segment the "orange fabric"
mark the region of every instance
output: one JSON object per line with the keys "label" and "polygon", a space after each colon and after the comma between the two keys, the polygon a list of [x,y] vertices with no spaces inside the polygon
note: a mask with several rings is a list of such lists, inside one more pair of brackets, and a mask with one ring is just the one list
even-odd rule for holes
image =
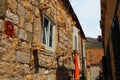
{"label": "orange fabric", "polygon": [[79,79],[79,72],[78,59],[78,55],[79,54],[75,53],[75,68],[74,77],[75,79]]}

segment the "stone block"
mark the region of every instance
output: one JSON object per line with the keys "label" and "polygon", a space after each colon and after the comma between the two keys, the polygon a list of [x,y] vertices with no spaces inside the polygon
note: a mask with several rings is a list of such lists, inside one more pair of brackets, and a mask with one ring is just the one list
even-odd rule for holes
{"label": "stone block", "polygon": [[15,56],[14,58],[15,54],[15,51],[13,50],[9,50],[9,53],[8,51],[4,52],[4,54],[1,59],[7,61],[15,61]]}
{"label": "stone block", "polygon": [[17,2],[21,4],[21,0],[16,0]]}
{"label": "stone block", "polygon": [[40,17],[40,12],[39,8],[36,7],[35,10],[35,15],[37,18]]}
{"label": "stone block", "polygon": [[30,74],[28,75],[26,75],[24,79],[25,80],[34,80],[34,76]]}
{"label": "stone block", "polygon": [[12,76],[19,76],[23,74],[24,70],[25,69],[21,66],[19,65],[21,64],[15,63],[9,63],[9,68],[8,66],[9,71],[6,73]]}
{"label": "stone block", "polygon": [[25,74],[29,74],[30,73],[30,69],[29,65],[25,64],[24,64],[23,68],[24,66],[24,72]]}
{"label": "stone block", "polygon": [[16,61],[20,62],[21,63],[29,63],[30,59],[30,54],[23,52],[17,51],[16,56]]}
{"label": "stone block", "polygon": [[29,3],[33,5],[33,6],[38,5],[38,0],[28,0]]}
{"label": "stone block", "polygon": [[33,38],[33,43],[36,43],[34,44],[39,43],[39,39],[38,35],[34,35]]}
{"label": "stone block", "polygon": [[4,21],[0,19],[0,31],[3,31],[4,23]]}
{"label": "stone block", "polygon": [[30,43],[31,45],[32,41],[32,33],[31,32],[27,32],[27,39],[28,43]]}
{"label": "stone block", "polygon": [[7,65],[10,65],[6,62],[0,62],[0,73],[3,74],[6,72],[7,72],[7,71],[6,67],[10,67]]}
{"label": "stone block", "polygon": [[0,79],[3,80],[10,80],[10,78],[5,76],[6,77],[2,76],[2,78],[0,75]]}
{"label": "stone block", "polygon": [[61,44],[59,46],[60,48],[57,48],[56,50],[57,56],[59,56],[63,55],[63,52],[61,48],[60,46]]}
{"label": "stone block", "polygon": [[26,31],[22,29],[19,30],[19,35],[18,36],[20,39],[27,40],[27,31]]}
{"label": "stone block", "polygon": [[4,54],[5,50],[3,47],[2,47],[0,47],[0,57],[1,59]]}
{"label": "stone block", "polygon": [[6,18],[4,19],[9,20],[10,19],[14,24],[18,24],[18,16],[14,14],[8,9],[6,11]]}
{"label": "stone block", "polygon": [[60,43],[64,43],[64,38],[63,37],[59,37],[59,39]]}
{"label": "stone block", "polygon": [[19,27],[24,28],[25,26],[24,27],[25,21],[24,17],[20,16],[19,19]]}
{"label": "stone block", "polygon": [[24,80],[23,77],[24,76],[18,76],[11,78],[11,80]]}
{"label": "stone block", "polygon": [[17,14],[20,16],[25,17],[25,9],[22,5],[18,4]]}
{"label": "stone block", "polygon": [[14,26],[15,32],[15,36],[18,36],[18,27],[16,26]]}
{"label": "stone block", "polygon": [[45,66],[46,62],[45,60],[45,56],[41,55],[39,57],[39,65],[44,66]]}
{"label": "stone block", "polygon": [[29,49],[29,47],[27,43],[28,42],[21,42],[21,47],[25,49]]}
{"label": "stone block", "polygon": [[33,6],[27,1],[29,0],[22,0],[21,3],[27,10],[32,11]]}
{"label": "stone block", "polygon": [[25,25],[27,31],[30,32],[32,32],[32,27],[33,27],[31,23],[26,23],[26,27]]}
{"label": "stone block", "polygon": [[26,12],[26,19],[29,23],[33,23],[34,17],[35,16],[31,13],[33,12],[27,11]]}
{"label": "stone block", "polygon": [[5,4],[5,0],[0,0],[0,17],[4,17],[5,13],[5,8],[6,10]]}
{"label": "stone block", "polygon": [[37,32],[41,31],[41,27],[40,29],[41,25],[41,22],[39,18],[35,18],[34,22],[35,32]]}
{"label": "stone block", "polygon": [[48,2],[43,2],[45,3],[40,3],[39,5],[39,9],[42,10],[46,10],[50,8],[50,3]]}
{"label": "stone block", "polygon": [[7,0],[7,6],[15,15],[17,12],[17,4],[16,0]]}

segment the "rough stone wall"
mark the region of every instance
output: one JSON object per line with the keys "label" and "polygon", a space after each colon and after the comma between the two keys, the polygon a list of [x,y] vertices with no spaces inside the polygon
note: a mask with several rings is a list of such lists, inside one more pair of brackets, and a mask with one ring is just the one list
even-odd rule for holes
{"label": "rough stone wall", "polygon": [[98,66],[91,66],[90,69],[91,79],[89,80],[93,80],[97,79],[97,78],[99,75],[100,67]]}
{"label": "rough stone wall", "polygon": [[[48,0],[50,1],[44,0],[3,0],[3,1],[0,5],[0,54],[0,80],[65,80],[67,76],[72,76],[69,74],[72,73],[68,70],[73,69],[74,65],[73,62],[73,57],[72,53],[73,49],[73,41],[72,36],[73,38],[72,24],[71,22],[73,21],[71,16],[63,6],[59,0]],[[47,14],[55,23],[55,50],[53,52],[46,49],[41,43],[41,28],[42,24],[41,23],[42,15],[43,13]],[[4,22],[6,21],[10,21],[14,24],[15,34],[12,38],[8,38],[8,36],[4,34]],[[35,64],[35,58],[38,58],[38,65]],[[36,52],[34,54],[33,51],[34,50],[36,51],[37,48],[37,54],[36,56]],[[47,4],[47,7],[44,7],[44,3]],[[2,11],[1,9],[6,10],[2,12],[1,11]],[[34,75],[35,72],[39,72],[35,74]],[[68,74],[65,77],[64,75]],[[57,68],[59,67],[60,69]]]}

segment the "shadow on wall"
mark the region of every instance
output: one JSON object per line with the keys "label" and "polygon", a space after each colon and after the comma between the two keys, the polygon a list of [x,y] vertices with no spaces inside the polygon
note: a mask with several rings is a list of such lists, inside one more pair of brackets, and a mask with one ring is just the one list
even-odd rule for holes
{"label": "shadow on wall", "polygon": [[56,71],[56,80],[71,80],[71,76],[69,75],[68,70],[64,65],[64,61],[63,63],[60,67],[59,60],[59,58],[62,56],[58,56],[57,61],[58,65],[57,63],[58,67],[58,69]]}
{"label": "shadow on wall", "polygon": [[[69,70],[64,66],[64,62],[63,61],[61,66],[60,63],[60,57],[63,55],[57,57],[57,62],[58,68],[53,68],[56,69],[56,80],[71,80],[72,77],[71,77],[69,73],[70,71],[71,70]],[[39,65],[38,59],[39,61],[38,56],[38,51],[36,50],[33,51],[33,58],[34,56],[33,60],[34,58],[32,65],[30,64],[28,64],[32,67],[31,70],[34,69],[35,69],[35,73],[39,73],[39,68],[44,68],[40,66]],[[72,72],[74,71],[71,71],[71,73]],[[48,68],[47,66],[46,68]],[[72,74],[73,74],[74,73],[72,73]]]}

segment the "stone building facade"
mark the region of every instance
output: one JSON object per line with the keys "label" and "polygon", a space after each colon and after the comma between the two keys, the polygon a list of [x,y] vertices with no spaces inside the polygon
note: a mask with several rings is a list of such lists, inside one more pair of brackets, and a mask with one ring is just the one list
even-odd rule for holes
{"label": "stone building facade", "polygon": [[120,58],[120,0],[113,0],[115,1],[109,0],[101,0],[101,19],[100,23],[101,23],[102,36],[103,40],[103,44],[105,55],[102,60],[103,62],[103,72],[105,79],[106,80],[119,80],[120,78],[120,62],[119,64]]}
{"label": "stone building facade", "polygon": [[[73,50],[77,50],[79,54],[80,62],[81,65],[82,53],[84,48],[83,45],[85,39],[86,39],[76,15],[73,10],[69,0],[0,0],[0,80],[63,80],[70,79],[70,77],[73,77],[74,69],[74,59]],[[81,70],[82,64],[81,66],[80,64],[80,72]]]}

